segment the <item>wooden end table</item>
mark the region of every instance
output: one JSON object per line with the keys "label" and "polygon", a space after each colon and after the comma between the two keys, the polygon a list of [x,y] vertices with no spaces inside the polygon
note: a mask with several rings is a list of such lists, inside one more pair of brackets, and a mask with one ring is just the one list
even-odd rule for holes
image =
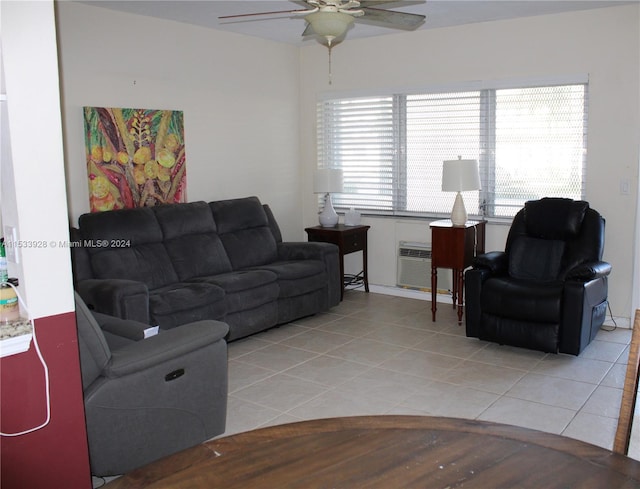
{"label": "wooden end table", "polygon": [[453,272],[453,279],[452,296],[454,310],[457,306],[458,323],[461,324],[463,312],[464,270],[471,265],[474,257],[478,254],[484,253],[485,247],[485,231],[486,221],[468,221],[462,226],[454,226],[451,220],[440,220],[430,223],[432,233],[432,259],[431,263],[432,269],[431,281],[432,293],[432,320],[436,321],[437,268],[451,268]]}
{"label": "wooden end table", "polygon": [[[369,293],[368,272],[367,243],[367,232],[371,226],[366,225],[348,226],[343,224],[339,224],[334,227],[327,227],[317,226],[306,228],[305,230],[308,236],[308,241],[315,242],[326,242],[336,244],[339,249],[341,284],[342,282],[341,297],[341,301],[344,296],[345,285],[344,262],[344,255],[358,251],[362,251],[363,255],[363,269],[361,273],[355,276],[355,281],[360,282],[360,276],[366,292]],[[354,284],[354,279],[350,278],[347,284]]]}

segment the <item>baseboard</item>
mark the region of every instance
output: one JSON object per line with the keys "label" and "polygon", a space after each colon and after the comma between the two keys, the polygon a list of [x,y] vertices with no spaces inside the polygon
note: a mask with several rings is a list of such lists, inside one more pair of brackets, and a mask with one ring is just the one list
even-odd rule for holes
{"label": "baseboard", "polygon": [[[369,285],[370,292],[415,299],[427,301],[431,301],[431,292],[394,286],[373,285]],[[442,294],[438,293],[436,298],[437,302],[446,303],[451,303],[452,299],[450,294]]]}

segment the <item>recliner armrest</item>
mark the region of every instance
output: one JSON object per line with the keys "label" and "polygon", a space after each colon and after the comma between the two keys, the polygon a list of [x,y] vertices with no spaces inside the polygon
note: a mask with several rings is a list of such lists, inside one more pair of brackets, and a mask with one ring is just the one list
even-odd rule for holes
{"label": "recliner armrest", "polygon": [[152,326],[138,321],[120,318],[97,312],[94,312],[93,314],[103,332],[107,332],[120,337],[135,341],[145,339],[145,330],[152,327]]}
{"label": "recliner armrest", "polygon": [[482,268],[490,270],[493,275],[506,275],[508,271],[508,256],[505,252],[499,251],[494,251],[478,255],[473,259],[473,268]]}
{"label": "recliner armrest", "polygon": [[165,331],[157,335],[141,341],[133,343],[123,348],[112,352],[111,360],[104,371],[105,376],[112,378],[120,377],[141,371],[166,362],[224,339],[228,331],[228,324],[219,321],[209,320],[202,320]]}
{"label": "recliner armrest", "polygon": [[589,281],[597,278],[604,277],[609,275],[612,267],[608,262],[599,261],[590,262],[584,263],[572,269],[567,273],[566,278],[568,280]]}

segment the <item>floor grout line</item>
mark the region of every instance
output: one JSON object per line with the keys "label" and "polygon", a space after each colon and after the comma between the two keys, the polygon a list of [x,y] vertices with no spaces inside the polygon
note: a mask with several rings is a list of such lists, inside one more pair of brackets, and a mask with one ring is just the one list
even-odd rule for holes
{"label": "floor grout line", "polygon": [[[567,365],[575,362],[575,357],[557,356],[547,353],[535,359],[530,351],[498,346],[492,343],[478,344],[477,350],[458,355],[452,350],[441,352],[429,348],[429,341],[442,341],[441,345],[452,348],[456,345],[479,340],[465,338],[464,325],[458,325],[455,312],[439,306],[437,321],[431,322],[430,309],[427,304],[416,305],[416,300],[396,297],[391,300],[376,293],[350,292],[345,297],[345,301],[329,312],[281,326],[279,330],[257,334],[251,337],[265,342],[252,349],[250,344],[243,345],[248,350],[237,356],[230,354],[230,360],[271,371],[270,375],[245,385],[241,384],[241,379],[231,379],[243,386],[231,392],[235,400],[243,400],[236,396],[237,392],[282,374],[319,386],[318,392],[283,410],[261,404],[255,399],[246,402],[264,407],[267,420],[233,418],[240,413],[228,413],[233,425],[241,432],[256,425],[266,426],[282,417],[286,420],[300,418],[291,412],[302,412],[299,408],[307,406],[306,412],[322,417],[328,412],[343,410],[350,413],[367,397],[359,398],[358,392],[367,392],[364,386],[380,381],[376,376],[384,377],[387,371],[391,379],[400,374],[406,375],[406,382],[417,379],[409,394],[393,397],[394,390],[379,388],[366,396],[379,400],[380,406],[371,406],[364,411],[375,410],[379,407],[388,413],[421,411],[411,406],[420,405],[422,389],[443,389],[456,395],[471,395],[479,398],[482,404],[473,404],[469,409],[474,412],[473,419],[489,418],[515,401],[515,405],[530,406],[544,414],[545,409],[555,412],[573,413],[572,417],[553,420],[553,432],[569,430],[575,435],[574,423],[581,413],[592,415],[584,410],[596,392],[600,386],[618,389],[616,377],[612,371],[614,365],[623,365],[624,356],[628,351],[623,333],[616,333],[615,342],[598,338],[593,342],[589,355],[611,355],[614,360],[584,357],[584,367],[590,369],[578,380],[567,373]],[[595,386],[577,410],[553,403],[553,396],[548,400],[531,400],[532,396],[518,397],[512,390],[529,375],[539,376],[542,383],[547,378],[552,386],[554,379]],[[259,366],[242,357],[268,347],[278,345],[312,354],[310,358],[281,369],[269,369],[264,362]],[[508,374],[505,378],[484,379],[482,385],[474,385],[454,376],[465,363],[487,372],[495,372],[495,366]],[[438,370],[438,375],[414,375],[415,367],[403,371],[402,364],[414,358],[420,358],[421,353],[426,360],[442,361],[457,360],[453,365]],[[359,372],[344,372],[345,380],[337,384],[331,383],[337,372],[305,371],[305,365],[312,369],[316,364],[328,369],[334,360],[344,362],[344,366],[358,365]],[[304,334],[311,336],[314,331],[332,334],[324,337],[322,352],[309,343],[305,347],[294,346],[295,338]],[[372,342],[364,344],[381,345],[376,355],[360,358],[340,349],[350,344],[353,352],[362,351],[359,346],[361,341]],[[523,417],[509,424],[526,425],[532,421],[525,419],[526,413],[511,413],[512,418],[517,414]],[[346,404],[337,406],[322,404],[329,399],[343,399]],[[339,335],[345,336],[345,343],[326,346],[327,337],[333,341],[339,339]],[[459,400],[446,398],[434,400],[454,407]],[[602,445],[609,443],[605,434],[599,439],[583,440]],[[622,351],[616,355],[613,344],[622,345]],[[424,412],[434,412],[434,406],[424,405]],[[354,325],[352,330],[341,332],[338,328]],[[584,381],[590,376],[600,379],[596,382]],[[400,336],[397,340],[392,337],[395,328]],[[411,345],[410,336],[415,334],[416,342]],[[322,375],[334,375],[320,382]],[[602,420],[616,420],[607,416],[601,416]],[[425,338],[421,341],[418,333],[425,333]],[[608,365],[604,374],[601,366]],[[228,348],[233,352],[234,342]],[[269,416],[274,411],[280,414]]]}

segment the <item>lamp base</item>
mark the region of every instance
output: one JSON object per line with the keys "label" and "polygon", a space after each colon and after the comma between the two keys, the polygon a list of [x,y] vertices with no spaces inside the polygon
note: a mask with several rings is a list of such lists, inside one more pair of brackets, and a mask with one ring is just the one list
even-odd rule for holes
{"label": "lamp base", "polygon": [[326,193],[325,197],[325,201],[323,211],[319,215],[319,222],[322,227],[335,227],[338,223],[339,217],[332,205],[331,193]]}
{"label": "lamp base", "polygon": [[468,216],[466,211],[461,193],[457,192],[453,208],[451,214],[451,221],[454,226],[464,226],[467,221]]}

